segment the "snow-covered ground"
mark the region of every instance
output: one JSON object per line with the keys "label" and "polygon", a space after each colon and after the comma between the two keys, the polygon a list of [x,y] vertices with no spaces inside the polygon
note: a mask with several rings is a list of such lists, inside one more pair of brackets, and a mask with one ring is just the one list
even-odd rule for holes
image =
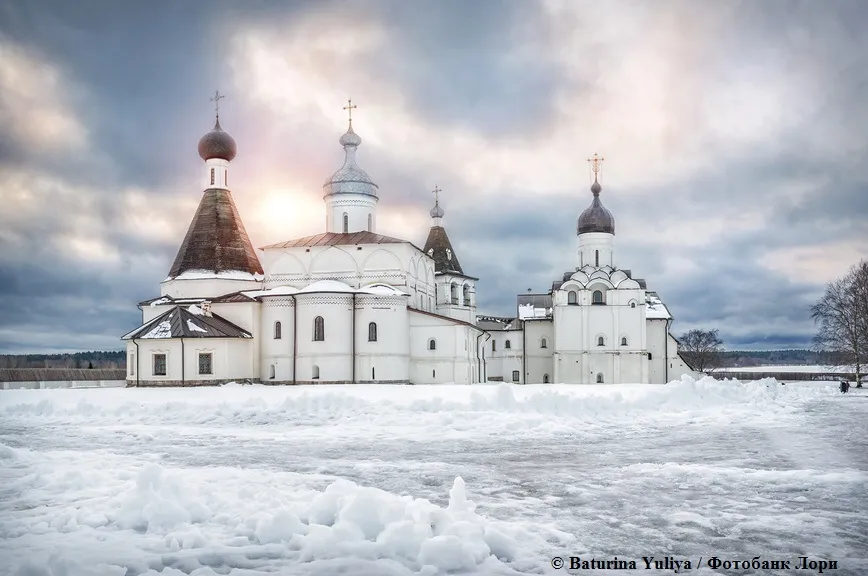
{"label": "snow-covered ground", "polygon": [[230,386],[195,389],[16,390],[0,392],[0,573],[27,576],[173,574],[327,574],[372,575],[619,573],[552,569],[551,558],[633,559],[645,574],[674,572],[645,570],[642,555],[696,561],[702,558],[788,560],[794,567],[800,556],[838,561],[837,574],[868,574],[868,398],[862,389],[841,395],[832,384],[692,380],[661,386],[337,386],[303,387]]}
{"label": "snow-covered ground", "polygon": [[854,372],[853,368],[848,367],[817,365],[771,365],[769,366],[731,367],[718,369],[722,372],[749,372],[788,373],[845,373]]}

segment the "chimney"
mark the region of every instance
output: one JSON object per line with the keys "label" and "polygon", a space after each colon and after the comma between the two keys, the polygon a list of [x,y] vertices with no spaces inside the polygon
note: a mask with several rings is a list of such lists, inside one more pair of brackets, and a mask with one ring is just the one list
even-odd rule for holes
{"label": "chimney", "polygon": [[205,316],[211,317],[212,315],[211,308],[211,304],[209,301],[205,301],[203,302],[202,303],[201,308]]}

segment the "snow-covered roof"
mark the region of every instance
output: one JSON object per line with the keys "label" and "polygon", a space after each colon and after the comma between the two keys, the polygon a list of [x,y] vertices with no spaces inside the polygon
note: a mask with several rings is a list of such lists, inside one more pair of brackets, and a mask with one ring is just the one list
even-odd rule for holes
{"label": "snow-covered roof", "polygon": [[396,287],[381,283],[373,284],[356,289],[343,282],[332,280],[319,280],[300,289],[289,286],[280,286],[264,290],[242,292],[246,296],[253,298],[259,298],[273,296],[279,296],[328,292],[329,293],[363,294],[377,296],[404,296],[409,295]]}
{"label": "snow-covered roof", "polygon": [[217,315],[207,315],[200,307],[193,305],[186,307],[176,305],[150,321],[123,336],[123,340],[137,339],[207,338],[252,338],[250,333],[229,321]]}
{"label": "snow-covered roof", "polygon": [[648,292],[646,295],[646,319],[671,319],[672,317],[664,303],[655,292]]}
{"label": "snow-covered roof", "polygon": [[233,270],[227,270],[215,272],[211,270],[197,269],[185,271],[175,277],[167,277],[166,280],[186,280],[209,279],[222,279],[239,280],[260,281],[265,277],[261,274],[254,274],[249,272]]}

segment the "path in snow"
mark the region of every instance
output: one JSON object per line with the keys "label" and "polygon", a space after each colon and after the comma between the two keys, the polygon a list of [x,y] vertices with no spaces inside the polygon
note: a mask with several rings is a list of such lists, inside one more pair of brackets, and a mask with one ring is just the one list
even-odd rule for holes
{"label": "path in snow", "polygon": [[837,574],[868,573],[868,495],[867,398],[863,393],[840,395],[830,386],[707,381],[654,386],[317,387],[313,388],[224,387],[219,389],[10,391],[0,394],[0,553],[0,574],[138,574],[148,572],[199,575],[253,570],[294,574],[433,574],[446,572],[486,574],[557,573],[548,565],[552,555],[636,559],[647,556],[795,559],[800,555],[838,560]]}

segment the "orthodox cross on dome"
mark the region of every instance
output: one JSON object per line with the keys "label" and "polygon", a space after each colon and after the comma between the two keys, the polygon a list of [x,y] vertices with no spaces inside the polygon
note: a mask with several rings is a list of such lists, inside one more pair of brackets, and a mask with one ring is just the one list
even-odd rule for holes
{"label": "orthodox cross on dome", "polygon": [[432,194],[434,195],[435,199],[435,205],[439,205],[439,194],[442,190],[438,187],[436,184],[434,190],[432,190]]}
{"label": "orthodox cross on dome", "polygon": [[602,166],[601,165],[604,160],[604,157],[599,157],[596,152],[593,157],[587,159],[590,165],[592,171],[594,175],[594,181],[596,182],[602,170]]}
{"label": "orthodox cross on dome", "polygon": [[349,119],[349,125],[351,129],[352,127],[352,110],[358,107],[356,106],[358,105],[353,105],[351,99],[348,99],[348,105],[343,107],[343,109],[348,111]]}
{"label": "orthodox cross on dome", "polygon": [[216,116],[219,120],[219,100],[225,98],[225,95],[221,95],[219,94],[219,90],[215,90],[215,92],[214,96],[210,98],[210,102],[211,101],[215,103],[215,110]]}

